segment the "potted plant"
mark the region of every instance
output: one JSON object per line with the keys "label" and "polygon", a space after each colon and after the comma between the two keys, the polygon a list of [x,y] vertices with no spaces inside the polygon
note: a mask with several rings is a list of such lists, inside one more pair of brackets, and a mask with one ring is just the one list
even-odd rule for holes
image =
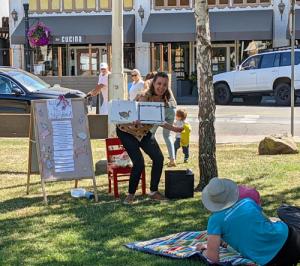
{"label": "potted plant", "polygon": [[49,28],[43,23],[42,22],[38,22],[38,23],[34,25],[29,29],[27,34],[30,46],[33,48],[37,47],[42,46],[48,45],[51,39],[51,32]]}

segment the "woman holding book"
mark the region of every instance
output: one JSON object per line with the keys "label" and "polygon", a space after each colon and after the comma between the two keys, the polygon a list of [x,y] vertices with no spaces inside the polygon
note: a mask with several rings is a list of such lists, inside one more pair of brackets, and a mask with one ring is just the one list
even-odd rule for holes
{"label": "woman holding book", "polygon": [[[153,200],[165,200],[158,190],[160,179],[162,173],[164,157],[156,140],[150,131],[153,125],[147,124],[142,124],[137,121],[135,123],[127,124],[117,125],[117,134],[132,161],[133,165],[130,177],[129,184],[128,194],[123,204],[132,204],[134,201],[134,196],[143,170],[145,166],[144,160],[141,149],[150,157],[152,161],[151,178],[149,198]],[[158,72],[154,77],[149,89],[147,89],[143,94],[136,98],[137,101],[146,102],[163,102],[167,105],[171,97],[170,90],[168,87],[169,82],[168,75],[162,72]],[[165,122],[162,127],[175,132],[181,132],[183,128],[179,128]]]}

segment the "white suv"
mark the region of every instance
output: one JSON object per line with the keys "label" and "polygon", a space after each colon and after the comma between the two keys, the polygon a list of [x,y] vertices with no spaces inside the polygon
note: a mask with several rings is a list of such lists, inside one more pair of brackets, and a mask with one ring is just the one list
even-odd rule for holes
{"label": "white suv", "polygon": [[[269,95],[274,96],[277,104],[280,105],[289,105],[291,98],[291,50],[287,49],[268,52],[260,53],[248,58],[234,71],[218,74],[213,77],[215,100],[217,104],[227,104],[231,102],[233,97],[243,97],[245,102],[249,104],[258,104],[261,100],[262,96]],[[300,97],[300,49],[295,49],[295,95]]]}

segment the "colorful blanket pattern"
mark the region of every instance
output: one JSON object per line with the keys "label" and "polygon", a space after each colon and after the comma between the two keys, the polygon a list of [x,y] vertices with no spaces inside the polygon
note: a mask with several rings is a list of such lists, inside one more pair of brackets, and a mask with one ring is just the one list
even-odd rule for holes
{"label": "colorful blanket pattern", "polygon": [[[136,250],[154,254],[168,257],[180,259],[187,258],[194,256],[198,256],[208,262],[207,258],[200,252],[195,250],[196,245],[200,243],[206,243],[207,239],[207,235],[206,231],[195,231],[193,232],[185,232],[174,234],[159,238],[153,239],[148,241],[144,241],[131,243],[126,245],[128,248]],[[237,265],[258,266],[255,263],[243,257],[237,252],[230,247],[224,248],[220,246],[220,265],[224,265],[228,266],[232,265]]]}

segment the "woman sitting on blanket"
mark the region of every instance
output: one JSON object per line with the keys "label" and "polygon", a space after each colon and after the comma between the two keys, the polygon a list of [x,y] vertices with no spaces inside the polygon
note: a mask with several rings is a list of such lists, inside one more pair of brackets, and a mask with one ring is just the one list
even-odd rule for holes
{"label": "woman sitting on blanket", "polygon": [[[134,196],[143,170],[145,166],[144,163],[144,159],[140,148],[151,158],[152,162],[150,190],[149,197],[154,200],[164,200],[164,197],[159,193],[158,188],[163,167],[164,158],[157,142],[150,131],[153,125],[145,124],[141,124],[139,122],[132,124],[127,124],[117,125],[117,134],[128,154],[133,164],[129,182],[129,186],[128,195],[123,204],[132,204],[134,200]],[[137,101],[146,102],[163,102],[168,103],[171,95],[168,86],[169,82],[168,75],[162,72],[155,75],[149,89],[145,91],[142,95],[136,98]],[[162,127],[175,132],[181,132],[183,128],[179,128],[165,122]]]}
{"label": "woman sitting on blanket", "polygon": [[222,241],[226,242],[243,256],[250,259],[260,265],[289,266],[296,265],[300,258],[300,233],[292,225],[288,225],[282,221],[272,222],[268,218],[263,212],[262,208],[255,203],[251,198],[244,198],[239,200],[239,189],[236,183],[228,179],[213,178],[205,188],[202,193],[202,201],[204,205],[212,214],[209,219],[207,229],[208,238],[207,245],[201,244],[197,245],[197,250],[201,250],[208,259],[217,264],[219,260],[219,248]]}

